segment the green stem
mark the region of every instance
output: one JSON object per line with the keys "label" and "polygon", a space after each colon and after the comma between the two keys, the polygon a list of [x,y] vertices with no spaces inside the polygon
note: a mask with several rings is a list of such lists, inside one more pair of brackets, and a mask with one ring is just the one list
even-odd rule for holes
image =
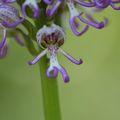
{"label": "green stem", "polygon": [[57,79],[51,79],[46,76],[46,71],[48,67],[48,62],[49,62],[47,58],[45,56],[39,63],[40,72],[41,82],[42,90],[43,102],[43,106],[44,110],[45,120],[61,120],[61,116],[59,102],[59,95],[58,90]]}

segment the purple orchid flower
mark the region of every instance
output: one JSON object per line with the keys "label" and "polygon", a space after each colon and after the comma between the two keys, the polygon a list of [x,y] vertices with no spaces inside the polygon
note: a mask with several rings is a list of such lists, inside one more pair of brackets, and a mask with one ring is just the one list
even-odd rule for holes
{"label": "purple orchid flower", "polygon": [[46,73],[49,78],[56,78],[58,76],[58,72],[60,72],[62,75],[64,82],[69,82],[69,77],[67,72],[63,66],[59,64],[57,57],[57,53],[60,52],[67,58],[72,62],[77,65],[79,65],[83,63],[82,59],[79,60],[79,61],[75,59],[60,48],[64,43],[66,38],[65,39],[65,34],[62,28],[54,24],[53,24],[49,27],[45,26],[41,29],[38,31],[37,35],[37,39],[38,43],[40,46],[41,47],[45,49],[43,52],[42,52],[35,58],[31,61],[28,63],[31,65],[33,65],[37,63],[44,55],[49,54],[50,58],[49,56],[50,62],[50,67],[48,68]]}
{"label": "purple orchid flower", "polygon": [[[17,9],[8,5],[9,4],[1,4],[0,7],[0,28],[2,32],[3,30],[3,38],[0,44],[0,50],[3,50],[1,51],[5,50],[6,51],[7,49],[6,45],[7,46],[6,40],[7,36],[7,29],[11,28],[15,28],[17,26],[22,22],[25,21],[23,20],[25,19],[20,17]],[[13,2],[15,1],[11,1],[9,0],[9,2]],[[6,52],[1,52],[5,54]]]}
{"label": "purple orchid flower", "polygon": [[26,13],[26,7],[29,6],[32,10],[34,14],[34,18],[36,18],[40,16],[40,10],[38,5],[37,4],[37,0],[25,0],[25,1],[22,6],[22,12],[25,18],[27,16]]}
{"label": "purple orchid flower", "polygon": [[[79,36],[86,32],[88,30],[89,26],[96,27],[94,28],[100,29],[104,28],[106,25],[106,18],[105,20],[101,22],[96,22],[98,21],[94,20],[93,16],[90,14],[89,16],[91,17],[88,17],[87,17],[86,13],[82,12],[78,12],[77,8],[75,6],[76,3],[78,5],[82,7],[80,8],[87,7],[92,7],[96,6],[96,3],[95,2],[91,2],[89,3],[79,0],[54,0],[49,6],[49,3],[46,11],[47,16],[51,17],[52,16],[56,13],[61,4],[63,4],[67,5],[70,12],[70,17],[69,22],[72,30],[75,35]],[[78,28],[82,28],[80,27],[84,25],[82,23],[85,23],[85,27],[81,29],[83,30],[79,31],[78,32]],[[81,21],[79,22],[83,22],[81,23],[80,24],[77,20],[77,19]],[[83,17],[84,14],[86,18]],[[91,18],[93,19],[91,20],[90,18]]]}

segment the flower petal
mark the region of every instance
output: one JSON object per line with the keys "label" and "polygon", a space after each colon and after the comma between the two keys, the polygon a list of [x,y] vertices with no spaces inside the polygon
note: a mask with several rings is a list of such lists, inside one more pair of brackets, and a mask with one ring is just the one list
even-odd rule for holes
{"label": "flower petal", "polygon": [[34,57],[34,60],[28,62],[30,66],[31,65],[32,65],[36,64],[47,52],[47,49],[44,50],[44,51],[39,54],[35,59]]}
{"label": "flower petal", "polygon": [[80,31],[77,31],[78,26],[82,25],[78,23],[77,24],[76,19],[79,18],[79,13],[76,8],[75,9],[74,3],[69,1],[67,4],[70,12],[70,17],[69,21],[71,28],[73,32],[76,36],[79,36],[83,34],[88,30],[89,26],[87,24],[83,29],[83,30],[79,32]]}
{"label": "flower petal", "polygon": [[105,25],[104,22],[99,22],[95,21],[93,17],[91,15],[87,15],[86,13],[88,19],[89,20],[87,20],[82,17],[83,13],[81,13],[78,17],[80,20],[88,25],[92,26],[98,29],[102,29]]}
{"label": "flower petal", "polygon": [[[87,24],[83,29],[83,30],[79,32],[80,31],[77,31],[76,23],[75,19],[77,18],[75,15],[74,17],[70,17],[69,24],[70,22],[70,26],[73,32],[76,36],[79,36],[85,33],[89,28],[89,26]],[[78,27],[78,24],[77,25]],[[80,24],[79,23],[79,25],[80,25]]]}
{"label": "flower petal", "polygon": [[11,3],[16,2],[16,0],[1,0],[5,3]]}
{"label": "flower petal", "polygon": [[58,75],[58,69],[55,67],[52,67],[48,68],[48,69],[46,73],[49,78],[56,78]]}
{"label": "flower petal", "polygon": [[53,3],[54,4],[48,5],[46,12],[46,15],[50,17],[54,15],[58,9],[62,2],[61,0],[58,0]]}
{"label": "flower petal", "polygon": [[6,41],[7,33],[7,32],[4,28],[3,33],[4,34],[2,40],[0,44],[0,48],[2,48],[4,45]]}
{"label": "flower petal", "polygon": [[60,66],[59,71],[61,72],[63,79],[65,83],[69,82],[69,80],[70,80],[67,72],[63,66]]}
{"label": "flower petal", "polygon": [[109,3],[110,5],[111,0],[94,0],[94,1],[98,7],[104,8],[108,7]]}
{"label": "flower petal", "polygon": [[75,2],[82,6],[87,7],[95,7],[96,5],[94,2],[88,3],[85,2],[80,0],[75,0]]}
{"label": "flower petal", "polygon": [[49,5],[53,3],[53,0],[43,0],[43,2]]}
{"label": "flower petal", "polygon": [[22,12],[24,17],[28,16],[26,14],[26,7],[29,6],[32,10],[34,14],[34,18],[36,18],[40,16],[40,11],[39,6],[38,6],[36,1],[35,0],[33,1],[26,0],[23,4],[22,7]]}
{"label": "flower petal", "polygon": [[116,6],[116,4],[112,2],[110,3],[112,4],[110,4],[113,9],[116,10],[120,10],[120,6]]}
{"label": "flower petal", "polygon": [[8,46],[6,42],[2,48],[0,48],[0,59],[4,58],[5,57],[6,57],[8,49]]}
{"label": "flower petal", "polygon": [[77,65],[79,65],[83,63],[83,60],[81,58],[79,61],[75,59],[71,56],[61,49],[60,48],[60,52],[67,58],[72,62]]}
{"label": "flower petal", "polygon": [[22,18],[17,21],[11,24],[5,21],[2,22],[2,25],[7,28],[13,28],[17,26],[24,21],[24,18]]}

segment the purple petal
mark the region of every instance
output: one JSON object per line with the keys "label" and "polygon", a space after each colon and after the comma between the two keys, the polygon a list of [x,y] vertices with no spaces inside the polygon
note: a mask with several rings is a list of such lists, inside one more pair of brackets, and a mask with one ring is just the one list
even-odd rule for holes
{"label": "purple petal", "polygon": [[120,10],[120,6],[116,6],[115,3],[110,2],[112,3],[110,4],[113,9],[116,10]]}
{"label": "purple petal", "polygon": [[36,2],[35,6],[34,4],[25,2],[22,6],[22,12],[24,17],[28,16],[26,14],[26,7],[29,6],[32,10],[34,14],[34,18],[36,18],[40,16],[40,10]]}
{"label": "purple petal", "polygon": [[58,75],[58,69],[55,67],[51,68],[48,68],[47,72],[46,73],[49,78],[56,78]]}
{"label": "purple petal", "polygon": [[62,67],[61,65],[59,69],[62,75],[63,79],[65,83],[69,82],[69,80],[70,80],[67,72],[63,66]]}
{"label": "purple petal", "polygon": [[43,0],[43,2],[49,5],[53,3],[53,0]]}
{"label": "purple petal", "polygon": [[73,32],[76,36],[79,36],[83,34],[88,30],[89,26],[87,24],[81,32],[79,32],[77,31],[76,22],[75,23],[76,16],[73,17],[70,17],[69,23],[70,23],[71,28]]}
{"label": "purple petal", "polygon": [[60,50],[64,56],[70,60],[72,62],[77,65],[79,65],[83,63],[83,60],[81,58],[79,61],[75,59],[71,56],[61,49]]}
{"label": "purple petal", "polygon": [[4,44],[5,44],[7,35],[7,31],[6,30],[2,31],[4,32],[4,35],[2,40],[0,44],[0,48],[3,48]]}
{"label": "purple petal", "polygon": [[87,20],[82,17],[83,13],[81,13],[78,17],[81,21],[87,24],[96,28],[101,29],[105,26],[104,22],[101,22],[99,23],[93,19],[93,17],[89,15],[89,18],[87,15],[88,19],[89,20]]}
{"label": "purple petal", "polygon": [[108,7],[109,3],[110,5],[111,0],[94,0],[94,1],[98,7],[104,8]]}
{"label": "purple petal", "polygon": [[40,10],[37,4],[36,7],[34,9],[34,18],[38,18],[40,15]]}
{"label": "purple petal", "polygon": [[6,42],[2,48],[0,48],[0,59],[4,58],[5,57],[6,57],[8,49],[8,46]]}
{"label": "purple petal", "polygon": [[115,4],[120,3],[120,0],[111,0],[112,3],[117,3]]}
{"label": "purple petal", "polygon": [[13,28],[17,26],[24,21],[24,18],[19,19],[18,21],[11,24],[5,21],[2,22],[2,25],[5,27],[9,28]]}
{"label": "purple petal", "polygon": [[28,62],[30,66],[31,65],[32,65],[36,64],[47,52],[47,49],[44,50],[44,51],[39,54],[35,59],[34,57],[34,60]]}
{"label": "purple petal", "polygon": [[22,13],[24,17],[28,16],[26,14],[26,6],[28,6],[24,3],[22,6]]}
{"label": "purple petal", "polygon": [[57,0],[57,2],[52,4],[53,5],[50,5],[48,6],[46,11],[46,15],[50,17],[54,15],[57,11],[62,2],[63,1]]}
{"label": "purple petal", "polygon": [[[91,15],[87,14],[86,15],[86,16],[89,20],[90,21],[93,23],[98,24],[98,23]],[[107,18],[104,18],[104,23],[103,21],[104,27],[108,25],[108,21],[109,22]]]}
{"label": "purple petal", "polygon": [[16,0],[1,0],[5,3],[11,3],[16,2]]}
{"label": "purple petal", "polygon": [[82,6],[87,7],[95,7],[97,5],[94,3],[86,3],[82,1],[78,0],[75,0],[75,2]]}

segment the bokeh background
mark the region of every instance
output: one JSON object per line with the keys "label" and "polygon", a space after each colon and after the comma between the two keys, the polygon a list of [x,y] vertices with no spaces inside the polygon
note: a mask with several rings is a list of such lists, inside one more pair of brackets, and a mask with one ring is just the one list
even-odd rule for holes
{"label": "bokeh background", "polygon": [[[64,83],[61,76],[59,76],[58,85],[59,83],[59,90],[60,102],[62,114],[62,120],[120,120],[120,11],[115,11],[109,8],[109,9],[105,10],[101,16],[107,16],[110,20],[109,26],[102,30],[97,30],[92,28],[84,35],[78,38],[74,36],[70,29],[66,32],[68,34],[66,43],[63,47],[64,50],[68,52],[76,58],[80,57],[84,59],[84,64],[80,66],[77,66],[71,63],[63,56],[59,54],[60,63],[67,69],[71,79],[71,83],[65,84]],[[28,52],[25,48],[20,47],[14,40],[10,40],[9,51],[8,56],[4,59],[0,60],[0,120],[44,120],[42,101],[41,88],[38,65],[32,66],[31,67],[26,63],[33,58]]]}

